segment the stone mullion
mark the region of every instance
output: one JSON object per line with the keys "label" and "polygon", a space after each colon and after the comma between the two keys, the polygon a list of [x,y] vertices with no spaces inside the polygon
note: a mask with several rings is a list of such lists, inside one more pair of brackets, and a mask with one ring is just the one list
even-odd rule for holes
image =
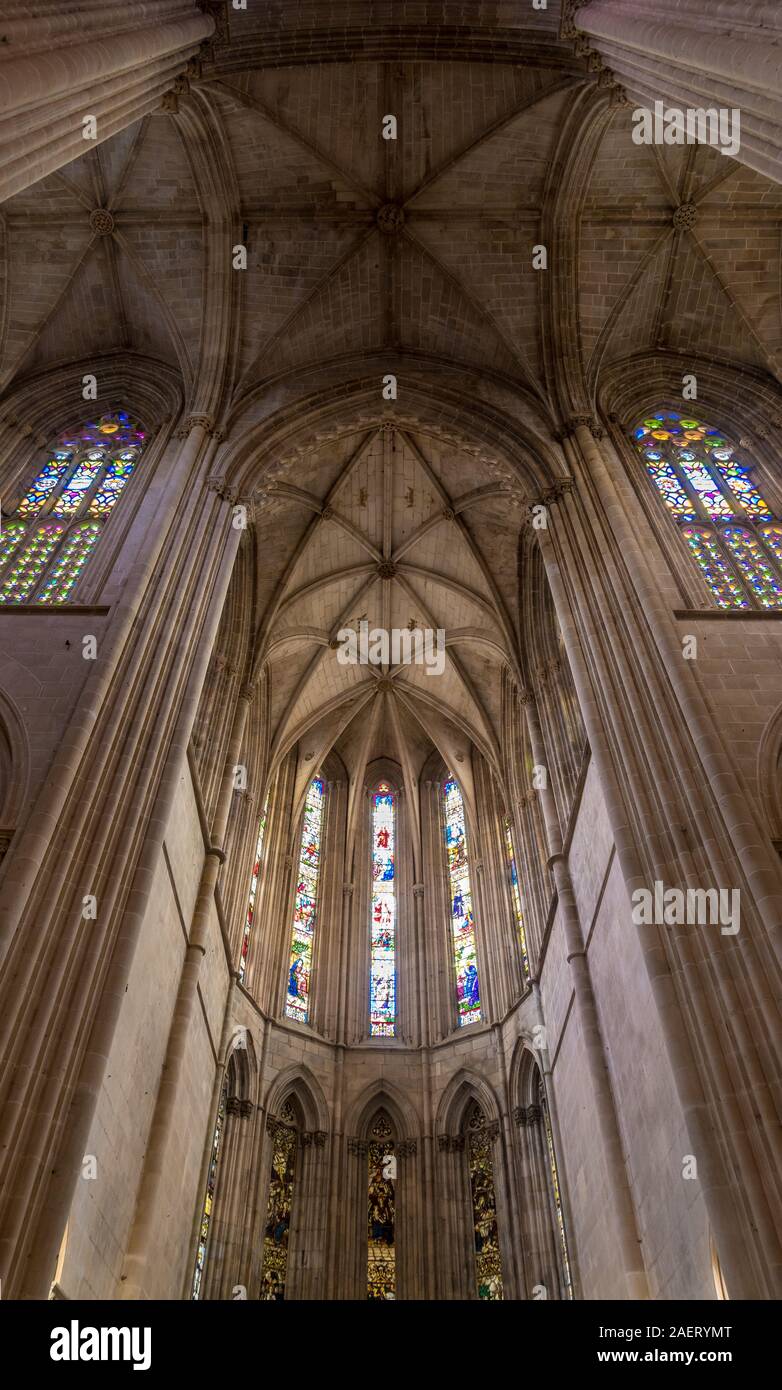
{"label": "stone mullion", "polygon": [[343,1238],[344,1228],[343,1195],[349,1172],[350,1163],[344,1131],[345,1071],[345,1047],[341,1042],[335,1050],[334,1066],[332,1120],[330,1148],[330,1163],[328,1175],[328,1210],[325,1241],[324,1297],[334,1299],[342,1297],[344,1246]]}
{"label": "stone mullion", "polygon": [[[701,937],[710,969],[709,989],[704,990],[703,967],[687,939],[665,942],[686,982],[688,999],[700,1032],[701,1045],[706,1041],[707,1073],[712,1079],[714,1103],[724,1111],[726,1121],[737,1147],[736,1160],[744,1175],[743,1190],[750,1198],[761,1241],[767,1246],[770,1268],[779,1254],[768,1190],[769,1175],[758,1171],[738,1098],[746,1088],[746,1072],[754,1070],[757,1118],[765,1129],[765,1141],[773,1149],[779,1138],[778,1124],[766,1086],[766,1073],[755,1038],[750,1032],[740,1000],[745,985],[735,978],[728,954]],[[593,479],[601,484],[603,508],[624,555],[637,560],[643,613],[657,620],[654,636],[683,705],[693,735],[700,738],[705,766],[717,764],[733,780],[720,745],[713,749],[714,735],[689,686],[679,679],[680,649],[673,649],[656,585],[644,572],[643,563],[598,448],[585,426],[578,426],[578,442]],[[646,731],[643,750],[651,766],[650,784],[678,795],[674,805],[664,804],[660,811],[665,824],[679,824],[683,817],[693,824],[709,825],[711,807],[696,786],[697,779],[679,784],[669,757],[661,753],[645,706],[634,706],[633,676],[622,681],[636,728]],[[672,876],[694,886],[702,881],[689,848],[674,843],[672,856],[654,868],[663,882]],[[744,953],[743,970],[752,978],[758,1009],[767,1014],[767,1026],[773,1030],[773,1006],[766,976],[750,945]],[[727,1056],[722,1039],[721,1018],[713,1015],[714,982],[722,996],[722,1016],[730,1016],[741,1047],[742,1073],[736,1075],[733,1047]],[[642,635],[632,628],[633,664],[639,661],[646,690],[658,689],[658,661],[650,659]],[[731,860],[701,844],[700,854],[709,856],[709,868],[714,882],[729,882],[735,871]],[[609,683],[611,715],[621,729],[624,716]],[[746,827],[735,810],[735,786],[731,793],[730,813],[742,836],[747,837]],[[684,746],[676,762],[686,768],[689,750]],[[655,822],[654,805],[646,813],[646,829]],[[756,864],[761,858],[755,839],[750,843]],[[622,751],[632,748],[632,740],[619,738]],[[672,738],[678,739],[678,720],[671,720]],[[664,707],[668,693],[661,691],[657,707]],[[619,579],[615,575],[611,592],[621,592]],[[661,824],[661,841],[665,844],[665,829]],[[770,891],[772,884],[767,876],[764,886]],[[614,641],[616,652],[621,651],[621,642]]]}
{"label": "stone mullion", "polygon": [[306,1194],[306,1211],[303,1215],[301,1227],[304,1236],[307,1260],[302,1269],[300,1282],[301,1298],[316,1300],[326,1298],[327,1192],[330,1165],[326,1151],[328,1137],[324,1132],[305,1132],[301,1136],[301,1150],[304,1185],[303,1190]]}
{"label": "stone mullion", "polygon": [[[504,1281],[503,1297],[516,1300],[521,1297],[524,1285],[524,1264],[520,1248],[522,1227],[514,1169],[513,1128],[512,1117],[508,1110],[504,1109],[499,1119],[490,1125],[489,1130],[493,1143],[492,1162],[498,1222],[499,1241]],[[503,1096],[509,1096],[507,1068],[500,1025],[496,1025],[496,1050],[499,1057]]]}
{"label": "stone mullion", "polygon": [[353,846],[352,864],[345,869],[352,874],[352,880],[343,883],[343,919],[345,931],[340,964],[340,979],[339,1038],[350,1046],[369,1037],[369,1017],[368,1013],[370,952],[369,941],[369,922],[371,897],[370,870],[370,803],[366,788],[358,793],[359,803]]}
{"label": "stone mullion", "polygon": [[474,1269],[471,1265],[474,1242],[474,1222],[470,1189],[465,1154],[465,1141],[463,1136],[439,1135],[437,1140],[439,1152],[439,1187],[442,1216],[441,1226],[445,1255],[441,1271],[445,1282],[438,1290],[439,1298],[475,1299],[476,1295]]}
{"label": "stone mullion", "polygon": [[396,1299],[419,1300],[425,1297],[425,1242],[420,1238],[429,1223],[423,1195],[420,1144],[417,1138],[394,1140],[394,1150],[397,1160],[397,1178],[394,1185],[396,1284]]}
{"label": "stone mullion", "polygon": [[343,1188],[342,1199],[344,1204],[341,1224],[343,1248],[341,1263],[341,1276],[338,1297],[342,1299],[361,1299],[366,1297],[368,1244],[368,1142],[364,1139],[348,1137],[345,1141],[347,1156],[344,1170],[347,1180]]}
{"label": "stone mullion", "polygon": [[334,978],[339,969],[339,939],[342,923],[342,878],[341,867],[344,856],[344,826],[345,822],[344,783],[338,779],[326,781],[325,822],[322,829],[317,909],[313,947],[308,1022],[317,1031],[332,1037],[334,1024],[327,1030],[329,996],[333,994]]}
{"label": "stone mullion", "polygon": [[[632,789],[623,794],[604,723],[603,705],[610,699],[612,715],[621,728],[621,702],[612,691],[612,683],[598,665],[595,677],[588,671],[562,576],[567,573],[594,671],[599,659],[606,618],[605,608],[597,616],[579,577],[581,562],[570,554],[567,526],[560,520],[555,526],[557,552],[550,532],[539,532],[538,538],[558,615],[592,753],[596,761],[620,863],[628,890],[646,886],[649,879],[639,856],[634,828],[629,822],[627,806]],[[757,1276],[750,1266],[750,1258],[722,1156],[712,1137],[711,1123],[688,1032],[680,1010],[672,1006],[671,981],[668,969],[660,972],[662,956],[658,947],[650,954],[649,944],[641,935],[641,945],[680,1096],[692,1143],[704,1178],[704,1192],[725,1269],[732,1271],[734,1288],[757,1290]],[[704,1005],[697,989],[692,998],[696,1009]],[[601,702],[598,704],[593,683],[596,678]],[[635,741],[628,735],[625,754]],[[632,796],[639,790],[634,780]],[[662,828],[665,841],[668,826]]]}
{"label": "stone mullion", "polygon": [[412,809],[409,805],[406,790],[400,790],[397,795],[396,832],[396,893],[397,921],[395,965],[397,982],[397,1010],[396,1037],[407,1045],[420,1046],[424,1036],[422,1015],[425,1009],[423,972],[424,968],[424,944],[418,928],[418,917],[423,901],[415,893],[415,856],[413,845]]}
{"label": "stone mullion", "polygon": [[526,1123],[526,1110],[520,1106],[514,1114],[518,1127],[515,1148],[517,1180],[520,1194],[522,1245],[525,1261],[525,1288],[523,1292],[525,1298],[531,1298],[534,1286],[543,1282],[542,1236],[539,1207],[537,1199],[533,1155]]}
{"label": "stone mullion", "polygon": [[451,910],[447,884],[447,872],[443,842],[440,803],[441,783],[427,781],[425,785],[424,832],[424,883],[425,887],[424,910],[429,968],[427,972],[427,1006],[431,1039],[436,1041],[452,1034],[456,1024],[455,978],[452,957]]}
{"label": "stone mullion", "polygon": [[[37,954],[54,953],[45,995],[23,988],[17,971],[13,996],[2,1014],[11,1027],[16,1014],[33,1006],[41,1019],[46,1011],[61,1011],[62,1026],[51,1020],[40,1036],[45,1046],[70,1059],[68,1077],[74,1077],[84,1054],[70,1046],[67,1036],[83,1025],[96,969],[105,973],[113,950],[110,972],[123,978],[117,994],[105,984],[94,1026],[107,1035],[105,1042],[85,1056],[84,1065],[95,1075],[102,1072],[144,910],[131,912],[128,931],[113,944],[106,931],[80,932],[76,905],[86,888],[98,897],[102,921],[112,926],[112,903],[129,882],[116,856],[131,860],[140,850],[138,826],[149,814],[157,785],[167,807],[176,791],[175,760],[185,755],[181,738],[173,735],[192,719],[212,618],[203,626],[206,610],[217,618],[212,586],[225,538],[213,525],[199,546],[184,539],[190,526],[203,536],[204,513],[216,504],[193,484],[193,472],[202,452],[206,432],[200,419],[192,422],[158,511],[158,529],[151,545],[137,556],[104,638],[96,667],[86,683],[78,709],[52,763],[45,788],[46,814],[33,815],[13,846],[3,905],[13,927],[22,919],[13,946],[23,970],[35,968]],[[32,1242],[34,1224],[23,1193],[36,1177],[32,1152],[54,1141],[44,1117],[67,1105],[71,1084],[47,1063],[42,1074],[28,1053],[25,1068],[39,1099],[27,1109],[37,1137],[23,1141],[21,1124],[16,1139],[25,1146],[25,1162],[5,1224],[5,1242],[13,1242],[22,1220]],[[100,1084],[91,1078],[84,1086],[61,1143],[74,1148],[73,1167],[60,1162],[47,1187],[64,1221]],[[27,1275],[46,1291],[57,1251],[49,1258],[48,1242],[60,1239],[51,1205],[47,1215],[47,1238],[37,1244],[41,1257]],[[137,872],[141,873],[145,853],[157,863],[166,813],[151,824]],[[71,857],[83,858],[83,844],[89,843],[93,872],[82,888]],[[55,976],[66,974],[76,953],[81,958],[70,994],[60,995]],[[204,632],[193,666],[187,664],[195,644],[186,640],[189,630]],[[58,930],[41,930],[49,912],[57,913]],[[59,815],[64,848],[48,829]],[[162,566],[155,565],[172,525],[180,537],[168,538]],[[200,565],[203,573],[195,590],[185,581]],[[94,787],[87,796],[72,792],[75,783]],[[160,679],[167,662],[180,677]],[[127,758],[135,739],[144,756]],[[29,927],[38,950],[24,945]],[[151,874],[137,902],[146,903]],[[110,777],[113,757],[123,775]],[[127,817],[133,832],[123,835],[123,817]],[[177,704],[187,689],[187,697],[177,716]]]}

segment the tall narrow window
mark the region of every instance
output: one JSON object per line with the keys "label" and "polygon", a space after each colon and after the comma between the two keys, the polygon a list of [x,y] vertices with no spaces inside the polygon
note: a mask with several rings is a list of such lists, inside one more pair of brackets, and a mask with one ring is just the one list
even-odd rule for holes
{"label": "tall narrow window", "polygon": [[56,604],[66,602],[77,583],[98,540],[106,520],[138,462],[144,443],[144,434],[123,411],[106,416],[62,437],[51,451],[8,522],[3,524],[0,545],[0,603],[33,603]]}
{"label": "tall narrow window", "polygon": [[503,1298],[502,1278],[491,1145],[492,1138],[481,1107],[476,1102],[471,1106],[466,1119],[466,1144],[472,1206],[476,1285],[478,1298],[485,1301],[497,1301]]}
{"label": "tall narrow window", "polygon": [[225,1123],[228,1088],[228,1078],[226,1074],[221,1094],[211,1150],[206,1189],[202,1213],[191,1294],[193,1300],[199,1300],[206,1259],[207,1249],[214,1204],[218,1167]]}
{"label": "tall narrow window", "polygon": [[444,812],[446,849],[450,888],[454,959],[456,979],[458,1016],[460,1026],[481,1020],[481,1010],[474,923],[468,863],[464,807],[461,791],[454,778],[449,778],[444,785]]}
{"label": "tall narrow window", "polygon": [[273,1146],[263,1251],[260,1300],[265,1301],[283,1301],[286,1283],[289,1240],[298,1137],[296,1129],[296,1115],[292,1104],[289,1100],[283,1107],[279,1119],[270,1120],[269,1127],[273,1140]]}
{"label": "tall narrow window", "polygon": [[396,1173],[396,1160],[392,1127],[386,1114],[381,1111],[371,1126],[368,1154],[368,1300],[391,1300],[395,1298],[396,1285],[395,1240],[395,1203],[394,1180]]}
{"label": "tall narrow window", "polygon": [[372,875],[370,941],[370,1036],[394,1036],[396,1016],[395,937],[396,933],[396,893],[395,796],[387,782],[381,782],[372,797]]}
{"label": "tall narrow window", "polygon": [[288,972],[288,982],[285,1013],[288,1017],[302,1023],[308,1022],[309,994],[315,926],[317,914],[323,816],[325,793],[323,780],[317,776],[311,783],[306,798],[296,887],[292,941]]}
{"label": "tall narrow window", "polygon": [[517,928],[522,958],[525,979],[529,980],[530,974],[522,905],[513,840],[513,833],[510,818],[506,816],[504,825],[505,831],[505,842],[512,906]]}
{"label": "tall narrow window", "polygon": [[552,1193],[557,1227],[557,1233],[560,1249],[562,1274],[565,1287],[565,1296],[569,1299],[573,1298],[572,1282],[557,1167],[553,1140],[553,1136],[544,1087],[541,1079],[538,1089],[538,1099],[544,1125]]}
{"label": "tall narrow window", "polygon": [[695,561],[720,608],[782,608],[782,527],[753,479],[753,465],[741,446],[737,448],[720,431],[696,419],[668,411],[660,411],[643,420],[634,432],[634,442],[651,478],[680,529]]}
{"label": "tall narrow window", "polygon": [[255,902],[262,858],[263,845],[268,809],[268,796],[259,823],[255,857],[242,944],[239,972],[240,981],[244,980],[246,971],[250,940],[254,917]]}

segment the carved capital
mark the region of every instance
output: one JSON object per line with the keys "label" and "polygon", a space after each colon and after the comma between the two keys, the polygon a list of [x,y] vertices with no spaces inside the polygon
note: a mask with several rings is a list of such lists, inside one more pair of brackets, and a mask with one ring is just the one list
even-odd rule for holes
{"label": "carved capital", "polygon": [[368,1152],[368,1145],[367,1141],[356,1138],[348,1138],[348,1152],[353,1155],[359,1157],[364,1157]]}
{"label": "carved capital", "polygon": [[242,1099],[239,1103],[239,1116],[244,1119],[249,1118],[253,1112],[254,1108],[253,1103],[248,1099]]}
{"label": "carved capital", "polygon": [[171,114],[177,114],[179,110],[179,98],[175,91],[171,90],[164,93],[161,98],[160,109],[161,112]]}
{"label": "carved capital", "polygon": [[235,504],[237,500],[235,494],[228,489],[225,477],[221,475],[210,475],[207,479],[207,487],[208,491],[216,494],[222,501],[226,501],[231,505]]}
{"label": "carved capital", "polygon": [[402,1157],[408,1157],[415,1156],[417,1152],[417,1139],[407,1139],[399,1142],[396,1146],[396,1153]]}
{"label": "carved capital", "polygon": [[575,480],[571,477],[563,477],[557,479],[544,493],[541,499],[544,505],[549,506],[559,502],[565,495],[571,492],[575,489]]}
{"label": "carved capital", "polygon": [[540,1105],[533,1104],[528,1107],[519,1106],[514,1109],[513,1114],[513,1119],[519,1126],[524,1127],[531,1126],[540,1123],[542,1116]]}
{"label": "carved capital", "polygon": [[453,1136],[445,1134],[440,1134],[437,1138],[439,1149],[444,1152],[460,1152],[464,1150],[465,1139],[463,1135],[457,1135]]}

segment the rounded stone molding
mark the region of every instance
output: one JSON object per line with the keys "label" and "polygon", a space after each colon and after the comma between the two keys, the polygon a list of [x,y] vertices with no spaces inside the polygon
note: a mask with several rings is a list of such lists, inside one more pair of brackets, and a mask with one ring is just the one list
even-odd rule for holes
{"label": "rounded stone molding", "polygon": [[115,226],[115,220],[111,211],[105,208],[98,207],[93,210],[90,215],[90,226],[93,232],[99,236],[107,236],[113,233]]}
{"label": "rounded stone molding", "polygon": [[380,231],[388,235],[395,235],[399,233],[404,225],[405,215],[402,207],[394,203],[383,204],[377,211],[376,218],[377,225]]}
{"label": "rounded stone molding", "polygon": [[675,230],[679,231],[690,230],[695,226],[697,219],[697,208],[695,204],[691,202],[686,202],[681,204],[674,210],[672,218],[672,224]]}

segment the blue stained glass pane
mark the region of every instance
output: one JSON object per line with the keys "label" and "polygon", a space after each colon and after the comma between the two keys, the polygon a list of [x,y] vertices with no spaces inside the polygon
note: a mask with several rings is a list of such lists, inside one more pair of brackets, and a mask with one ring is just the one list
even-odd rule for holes
{"label": "blue stained glass pane", "polygon": [[310,978],[317,910],[323,811],[325,794],[323,781],[316,777],[310,785],[306,800],[299,861],[285,1012],[288,1017],[302,1023],[307,1022]]}
{"label": "blue stained glass pane", "polygon": [[457,1005],[460,1026],[481,1020],[481,1008],[474,921],[467,853],[465,819],[462,795],[456,781],[449,777],[444,787],[445,831],[447,860],[450,884],[453,943],[457,990]]}
{"label": "blue stained glass pane", "polygon": [[388,784],[382,782],[372,798],[372,872],[371,905],[370,1036],[393,1036],[395,1032],[396,1002],[395,945],[396,920],[395,797]]}

